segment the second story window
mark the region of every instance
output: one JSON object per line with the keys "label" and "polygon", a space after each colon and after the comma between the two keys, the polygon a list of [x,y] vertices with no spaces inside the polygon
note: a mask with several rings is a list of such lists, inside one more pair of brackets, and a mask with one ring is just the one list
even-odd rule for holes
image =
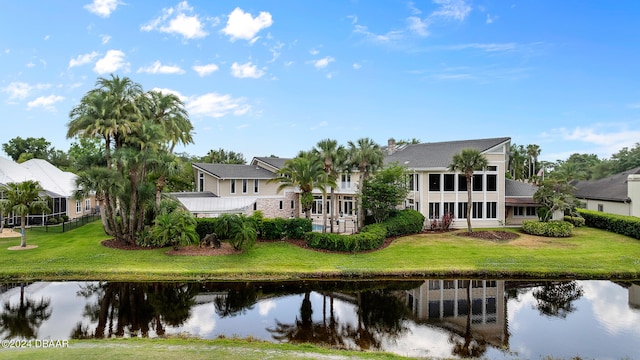
{"label": "second story window", "polygon": [[258,179],[254,179],[254,193],[258,193],[259,191],[259,181]]}
{"label": "second story window", "polygon": [[231,179],[230,182],[230,192],[231,194],[235,194],[236,190],[236,188],[235,179]]}
{"label": "second story window", "polygon": [[242,179],[242,193],[247,193],[248,191],[248,179]]}
{"label": "second story window", "polygon": [[349,189],[351,186],[351,174],[342,174],[341,177],[341,189]]}

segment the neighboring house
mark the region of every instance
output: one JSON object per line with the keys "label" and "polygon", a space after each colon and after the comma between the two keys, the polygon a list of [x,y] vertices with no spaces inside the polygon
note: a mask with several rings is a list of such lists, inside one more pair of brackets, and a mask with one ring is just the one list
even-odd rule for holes
{"label": "neighboring house", "polygon": [[598,180],[574,180],[569,183],[575,187],[574,196],[585,203],[587,209],[597,211],[615,214],[640,217],[640,167],[623,172]]}
{"label": "neighboring house", "polygon": [[533,195],[537,189],[537,187],[531,184],[520,181],[505,179],[505,225],[522,225],[523,220],[538,220],[536,210],[539,206],[533,199]]}
{"label": "neighboring house", "polygon": [[[75,183],[76,175],[72,173],[63,171],[59,169],[47,161],[40,159],[32,159],[19,164],[7,158],[0,157],[0,184],[5,185],[9,183],[17,183],[29,180],[33,180],[38,181],[47,196],[51,199],[50,206],[51,212],[46,214],[35,214],[28,217],[28,224],[41,224],[51,217],[59,217],[65,215],[72,219],[78,218],[84,215],[90,214],[95,212],[96,202],[93,196],[83,199],[74,199],[73,194],[76,188]],[[8,223],[13,224],[14,220],[11,216],[7,218]]]}
{"label": "neighboring house", "polygon": [[[494,227],[506,224],[520,224],[522,220],[535,217],[535,203],[530,199],[536,188],[530,185],[505,179],[508,161],[510,137],[403,145],[398,146],[393,139],[389,139],[384,164],[396,163],[409,169],[410,192],[405,203],[405,207],[416,209],[425,215],[427,219],[440,218],[447,213],[452,212],[456,220],[452,227],[462,228],[466,226],[467,195],[465,174],[447,171],[453,155],[466,148],[478,149],[489,161],[488,168],[475,172],[472,182],[472,226],[477,227]],[[193,167],[198,192],[204,195],[200,198],[192,194],[177,197],[186,208],[199,216],[216,216],[222,213],[239,213],[250,214],[256,210],[261,210],[265,217],[282,217],[303,216],[298,204],[297,189],[289,188],[277,193],[278,183],[268,183],[285,164],[287,158],[257,157],[248,165],[193,163]],[[360,173],[354,171],[340,175],[335,189],[337,226],[340,231],[352,231],[356,224],[356,198]],[[310,212],[315,224],[321,224],[324,212],[331,213],[330,189],[326,188],[326,201],[323,205],[321,190],[314,190],[315,201]],[[230,201],[226,206],[222,201]]]}

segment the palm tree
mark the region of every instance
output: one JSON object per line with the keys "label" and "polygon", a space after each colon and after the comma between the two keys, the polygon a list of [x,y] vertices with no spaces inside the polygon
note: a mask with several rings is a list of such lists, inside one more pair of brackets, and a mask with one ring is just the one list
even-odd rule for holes
{"label": "palm tree", "polygon": [[9,183],[0,189],[4,193],[6,198],[1,200],[3,208],[8,208],[14,213],[20,216],[21,228],[21,247],[26,247],[26,237],[25,233],[26,217],[32,212],[46,212],[50,211],[47,199],[40,195],[44,190],[37,181],[29,180],[19,183]]}
{"label": "palm tree", "polygon": [[298,188],[300,190],[299,199],[300,206],[306,218],[310,218],[310,213],[314,200],[312,192],[315,189],[319,189],[325,194],[327,186],[336,186],[335,179],[330,178],[324,170],[323,163],[315,158],[307,154],[301,154],[297,157],[286,161],[283,167],[278,172],[278,177],[268,180],[268,182],[279,182],[278,192],[288,187]]}
{"label": "palm tree", "polygon": [[172,155],[175,147],[179,142],[185,145],[193,143],[193,126],[188,119],[188,115],[183,102],[176,96],[172,94],[167,94],[155,91],[151,91],[147,93],[148,101],[147,105],[149,113],[149,117],[156,123],[162,126],[166,137],[170,144],[168,150]]}
{"label": "palm tree", "polygon": [[529,178],[533,178],[536,174],[535,170],[538,157],[540,155],[541,151],[539,145],[533,144],[529,144],[531,145],[527,145],[526,150],[529,157],[529,165],[530,163],[529,170],[530,170],[529,175],[530,173]]}
{"label": "palm tree", "polygon": [[476,149],[464,149],[459,153],[454,154],[451,164],[449,166],[449,171],[456,172],[463,172],[466,178],[467,190],[467,212],[466,216],[467,218],[468,232],[472,233],[471,220],[472,198],[472,190],[471,181],[474,171],[481,170],[487,167],[488,161],[486,157]]}
{"label": "palm tree", "polygon": [[[324,170],[327,175],[337,181],[339,170],[343,165],[346,153],[344,147],[338,145],[336,140],[328,139],[320,140],[312,151],[324,162]],[[332,185],[330,189],[331,197],[331,204],[330,209],[331,213],[330,220],[330,231],[332,234],[334,230],[335,208],[336,201],[335,196],[335,189]],[[326,228],[327,216],[327,211],[323,211],[324,221],[323,232]],[[324,198],[322,203],[325,203]]]}
{"label": "palm tree", "polygon": [[[355,143],[348,141],[349,150],[348,152],[349,158],[348,162],[359,171],[360,177],[358,185],[359,193],[362,194],[362,189],[364,182],[368,179],[371,174],[381,168],[383,165],[384,154],[379,145],[369,138],[361,138]],[[358,199],[358,231],[364,224],[364,210],[362,206],[362,200]]]}
{"label": "palm tree", "polygon": [[116,204],[112,200],[108,193],[117,193],[121,191],[121,182],[117,174],[105,168],[94,167],[80,173],[76,179],[76,190],[74,193],[74,199],[81,199],[89,196],[93,193],[97,202],[100,212],[101,219],[105,232],[109,235],[113,236],[118,230],[119,222],[115,222],[112,214],[117,213]]}

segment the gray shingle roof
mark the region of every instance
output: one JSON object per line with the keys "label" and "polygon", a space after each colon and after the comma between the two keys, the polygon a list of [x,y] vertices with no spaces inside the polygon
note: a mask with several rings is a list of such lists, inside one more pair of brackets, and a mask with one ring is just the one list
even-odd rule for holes
{"label": "gray shingle roof", "polygon": [[194,163],[193,166],[214,176],[220,179],[270,179],[275,177],[275,174],[269,171],[254,165],[223,164],[201,163]]}
{"label": "gray shingle roof", "polygon": [[288,160],[290,160],[290,158],[270,157],[254,157],[254,160],[251,162],[254,164],[258,161],[263,162],[267,164],[272,166],[277,169],[281,169],[284,165],[284,163]]}
{"label": "gray shingle roof", "polygon": [[640,174],[640,167],[639,167],[598,180],[575,180],[570,183],[576,188],[574,194],[577,198],[623,202],[627,201],[629,197],[628,194],[627,179],[630,174]]}
{"label": "gray shingle roof", "polygon": [[537,191],[537,187],[531,184],[509,179],[505,179],[505,197],[526,197],[531,198],[536,191]]}
{"label": "gray shingle roof", "polygon": [[506,142],[510,141],[509,137],[468,140],[428,143],[406,145],[392,154],[385,157],[385,164],[396,162],[401,165],[416,169],[431,168],[444,168],[448,167],[454,154],[458,153],[462,150],[468,148],[476,149],[481,152],[484,152]]}

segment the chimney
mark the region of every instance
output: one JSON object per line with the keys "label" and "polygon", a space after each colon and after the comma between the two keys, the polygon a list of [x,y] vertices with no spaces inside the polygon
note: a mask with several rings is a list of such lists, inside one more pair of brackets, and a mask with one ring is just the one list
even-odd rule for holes
{"label": "chimney", "polygon": [[392,155],[396,150],[396,142],[394,138],[389,138],[388,141],[387,151],[388,155]]}

